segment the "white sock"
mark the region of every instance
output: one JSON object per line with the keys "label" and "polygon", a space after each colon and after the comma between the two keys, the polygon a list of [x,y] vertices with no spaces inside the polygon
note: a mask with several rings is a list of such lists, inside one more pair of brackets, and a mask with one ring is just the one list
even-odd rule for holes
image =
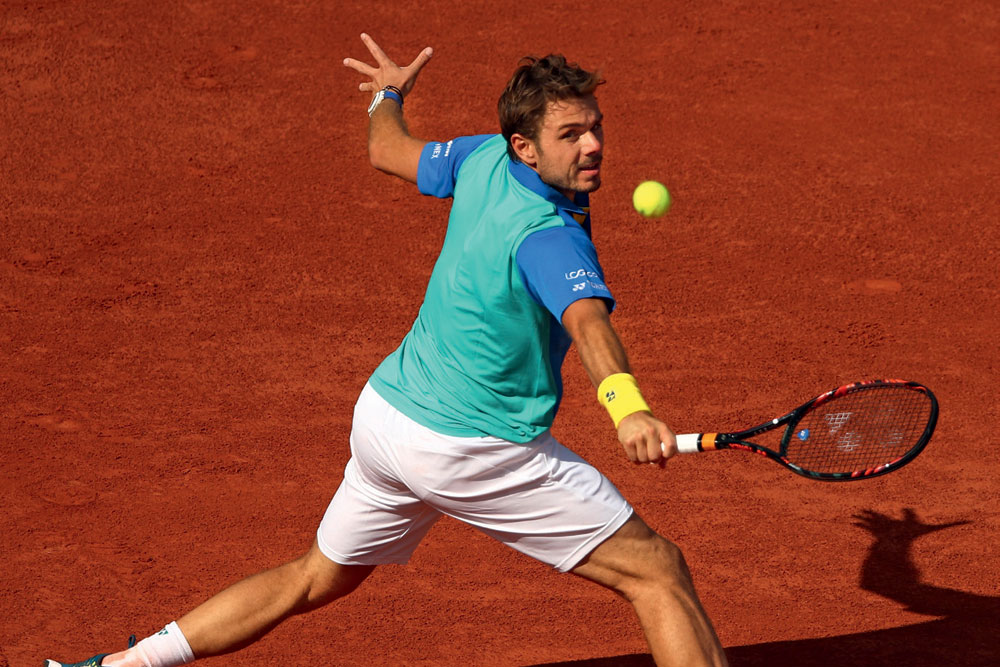
{"label": "white sock", "polygon": [[177,667],[194,661],[195,657],[187,641],[176,622],[171,622],[161,631],[144,639],[130,649],[108,656],[102,661],[102,665],[109,667]]}

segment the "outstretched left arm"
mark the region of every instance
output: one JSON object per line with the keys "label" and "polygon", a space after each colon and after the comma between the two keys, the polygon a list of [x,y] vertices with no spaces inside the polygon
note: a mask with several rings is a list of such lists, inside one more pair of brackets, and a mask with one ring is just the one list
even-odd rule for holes
{"label": "outstretched left arm", "polygon": [[[411,136],[404,121],[401,105],[387,98],[372,111],[369,128],[368,148],[371,165],[375,168],[413,183],[417,183],[417,170],[422,150],[426,142]],[[398,89],[404,98],[412,90],[419,72],[430,59],[433,52],[430,47],[426,48],[406,67],[400,67],[391,60],[369,35],[363,33],[360,37],[376,61],[377,68],[352,58],[345,58],[343,64],[372,79],[360,84],[358,90],[370,92],[374,95],[389,85]]]}

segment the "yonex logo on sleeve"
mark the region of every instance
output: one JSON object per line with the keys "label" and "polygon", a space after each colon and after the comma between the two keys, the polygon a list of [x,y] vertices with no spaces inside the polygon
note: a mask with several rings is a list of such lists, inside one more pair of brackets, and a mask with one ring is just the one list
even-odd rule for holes
{"label": "yonex logo on sleeve", "polygon": [[582,278],[586,278],[585,282],[573,284],[572,291],[582,291],[589,284],[591,288],[600,291],[608,291],[607,286],[601,282],[601,276],[596,272],[581,268],[576,270],[564,273],[565,280],[577,280]]}
{"label": "yonex logo on sleeve", "polygon": [[615,392],[613,390],[605,393],[605,398],[606,402],[610,402],[614,400],[616,396]]}
{"label": "yonex logo on sleeve", "polygon": [[430,157],[431,160],[441,157],[442,147],[444,148],[444,157],[448,157],[454,141],[453,139],[445,144],[439,143],[435,143]]}

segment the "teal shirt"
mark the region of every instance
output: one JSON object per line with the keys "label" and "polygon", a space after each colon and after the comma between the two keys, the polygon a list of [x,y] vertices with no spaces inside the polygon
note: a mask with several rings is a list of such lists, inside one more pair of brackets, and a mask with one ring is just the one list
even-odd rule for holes
{"label": "teal shirt", "polygon": [[[507,158],[504,138],[497,136],[463,137],[447,143],[427,144],[418,169],[418,185],[423,193],[453,198],[447,233],[416,320],[401,344],[375,371],[369,382],[384,399],[413,420],[439,433],[460,437],[493,436],[516,442],[528,442],[552,426],[562,391],[560,367],[570,342],[560,323],[563,308],[577,298],[600,296],[613,304],[590,241],[586,195],[578,195],[576,203],[544,184],[533,170]],[[578,250],[562,254],[566,271],[558,271],[558,278],[531,279],[546,261],[540,240],[571,235]],[[550,229],[554,232],[535,236],[531,250],[519,259],[518,252],[527,237]]]}

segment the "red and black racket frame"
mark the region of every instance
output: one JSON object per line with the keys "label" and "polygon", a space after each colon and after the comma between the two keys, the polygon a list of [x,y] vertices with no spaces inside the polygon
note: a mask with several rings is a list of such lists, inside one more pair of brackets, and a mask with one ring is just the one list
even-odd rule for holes
{"label": "red and black racket frame", "polygon": [[[735,433],[703,433],[698,440],[699,451],[726,449],[737,449],[765,456],[777,462],[796,473],[810,479],[825,481],[851,481],[870,478],[893,472],[913,460],[924,448],[929,441],[936,425],[938,414],[938,401],[929,388],[917,382],[895,379],[878,379],[847,384],[819,395],[784,416],[770,420],[753,428]],[[923,393],[929,398],[930,412],[926,427],[915,445],[903,455],[891,461],[872,468],[847,472],[818,472],[805,469],[790,462],[786,457],[790,440],[800,420],[810,411],[829,401],[851,393],[873,389],[881,387],[900,387]],[[786,425],[778,451],[746,440],[754,436],[777,428]]]}

